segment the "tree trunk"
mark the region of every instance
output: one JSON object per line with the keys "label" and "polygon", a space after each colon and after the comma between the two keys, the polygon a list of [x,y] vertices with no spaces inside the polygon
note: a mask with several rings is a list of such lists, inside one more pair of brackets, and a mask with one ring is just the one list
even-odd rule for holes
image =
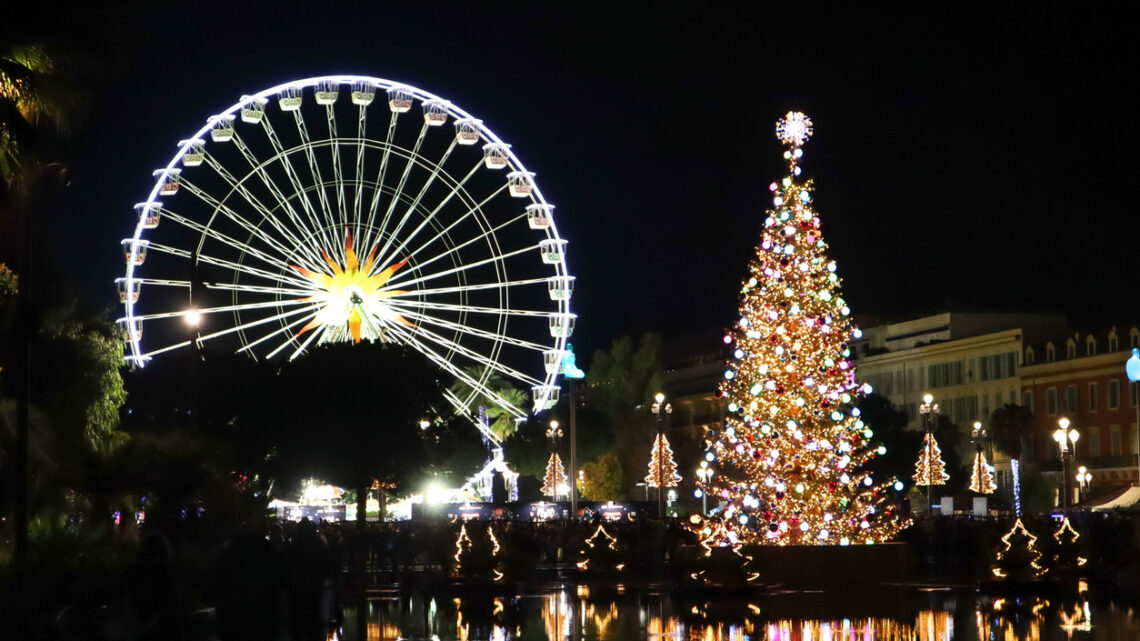
{"label": "tree trunk", "polygon": [[368,481],[362,481],[358,487],[357,492],[357,509],[356,514],[357,528],[358,532],[364,532],[366,528],[368,491],[371,484],[370,478]]}
{"label": "tree trunk", "polygon": [[379,512],[378,521],[382,523],[385,521],[386,511],[386,490],[383,484],[379,486],[378,494]]}

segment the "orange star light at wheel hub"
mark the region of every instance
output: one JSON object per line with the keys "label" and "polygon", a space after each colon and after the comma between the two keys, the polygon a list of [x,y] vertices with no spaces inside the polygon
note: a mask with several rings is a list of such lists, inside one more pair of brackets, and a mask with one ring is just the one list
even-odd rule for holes
{"label": "orange star light at wheel hub", "polygon": [[377,249],[374,245],[362,268],[352,245],[350,232],[345,245],[345,263],[343,268],[322,249],[322,254],[331,273],[314,272],[296,265],[289,266],[316,286],[317,290],[313,295],[299,300],[322,303],[321,310],[296,334],[299,336],[310,330],[323,326],[326,330],[321,338],[322,343],[343,336],[337,329],[347,328],[348,337],[356,344],[364,338],[383,338],[379,326],[387,321],[411,327],[415,326],[393,310],[384,300],[407,292],[383,288],[389,280],[409,259],[385,267],[376,274],[372,274]]}

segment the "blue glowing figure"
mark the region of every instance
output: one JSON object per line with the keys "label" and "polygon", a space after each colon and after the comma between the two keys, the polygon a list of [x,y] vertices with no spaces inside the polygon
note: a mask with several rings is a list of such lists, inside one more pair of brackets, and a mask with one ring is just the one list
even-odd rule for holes
{"label": "blue glowing figure", "polygon": [[576,358],[571,344],[567,343],[565,352],[562,363],[562,374],[564,378],[571,379],[581,379],[585,377],[585,372],[576,366]]}
{"label": "blue glowing figure", "polygon": [[1132,355],[1126,362],[1126,372],[1129,380],[1133,382],[1140,381],[1140,348],[1134,348],[1132,350]]}

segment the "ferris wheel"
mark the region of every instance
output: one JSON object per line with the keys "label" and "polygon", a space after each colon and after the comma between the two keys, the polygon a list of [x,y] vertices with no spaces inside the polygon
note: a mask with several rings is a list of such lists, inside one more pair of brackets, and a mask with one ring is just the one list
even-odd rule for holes
{"label": "ferris wheel", "polygon": [[447,392],[451,404],[471,417],[478,399],[488,398],[519,419],[528,413],[492,382],[530,391],[536,413],[558,402],[556,381],[576,318],[568,306],[575,281],[565,263],[566,244],[534,178],[510,148],[479,120],[442,98],[411,86],[364,76],[326,76],[290,82],[242,98],[181,143],[167,166],[154,172],[155,183],[145,201],[137,204],[134,234],[121,242],[126,274],[117,280],[130,365],[144,367],[155,357],[180,349],[226,349],[258,359],[294,359],[320,343],[382,341],[411,346],[461,383]]}

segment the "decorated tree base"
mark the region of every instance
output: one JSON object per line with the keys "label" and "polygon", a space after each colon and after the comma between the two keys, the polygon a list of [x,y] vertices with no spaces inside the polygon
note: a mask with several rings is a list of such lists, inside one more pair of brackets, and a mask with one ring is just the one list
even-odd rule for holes
{"label": "decorated tree base", "polygon": [[885,543],[870,545],[831,546],[751,546],[744,548],[744,552],[753,557],[753,562],[761,571],[763,581],[768,585],[789,588],[839,588],[905,582],[911,578],[912,554],[909,545],[904,543]]}

